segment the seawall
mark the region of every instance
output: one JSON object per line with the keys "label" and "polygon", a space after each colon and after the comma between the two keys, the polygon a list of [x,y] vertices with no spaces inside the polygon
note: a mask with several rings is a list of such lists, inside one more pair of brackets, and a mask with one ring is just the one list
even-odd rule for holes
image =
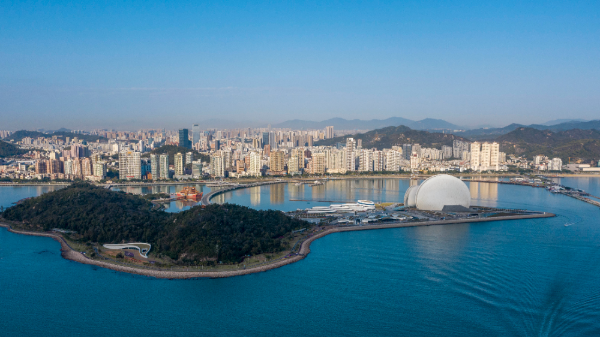
{"label": "seawall", "polygon": [[525,219],[554,217],[554,213],[541,213],[539,214],[529,214],[488,218],[478,218],[406,223],[394,223],[378,225],[355,226],[341,227],[333,227],[312,236],[303,242],[299,251],[299,255],[295,255],[289,258],[260,266],[244,269],[225,271],[176,271],[148,269],[129,267],[91,259],[71,248],[63,237],[57,234],[37,232],[20,231],[12,229],[8,224],[0,223],[0,226],[6,228],[11,232],[18,234],[49,237],[58,241],[61,245],[61,254],[64,258],[81,263],[93,265],[117,271],[141,275],[158,278],[171,279],[214,278],[220,278],[244,275],[266,271],[284,266],[304,259],[310,252],[310,246],[312,242],[327,235],[334,233],[341,232],[397,228],[439,225],[447,225],[463,223],[469,223],[499,221]]}

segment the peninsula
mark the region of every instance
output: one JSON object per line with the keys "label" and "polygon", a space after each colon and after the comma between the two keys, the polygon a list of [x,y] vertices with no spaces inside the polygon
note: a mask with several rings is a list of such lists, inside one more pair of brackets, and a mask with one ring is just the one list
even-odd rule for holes
{"label": "peninsula", "polygon": [[[114,191],[84,183],[76,183],[66,188],[24,201],[4,211],[0,220],[0,225],[15,233],[50,237],[60,242],[63,257],[81,263],[94,265],[118,271],[161,278],[227,277],[265,271],[283,266],[303,259],[310,251],[310,244],[315,240],[332,233],[349,231],[393,228],[550,217],[555,214],[540,212],[511,212],[491,209],[481,210],[482,216],[456,218],[416,219],[407,221],[368,225],[349,225],[333,224],[316,226],[302,220],[291,217],[280,211],[260,211],[232,204],[198,206],[176,214],[166,213],[142,197]],[[153,249],[145,256],[134,250],[135,254],[128,250],[125,255],[119,250],[110,250],[103,247],[126,246],[128,242],[145,242]]]}

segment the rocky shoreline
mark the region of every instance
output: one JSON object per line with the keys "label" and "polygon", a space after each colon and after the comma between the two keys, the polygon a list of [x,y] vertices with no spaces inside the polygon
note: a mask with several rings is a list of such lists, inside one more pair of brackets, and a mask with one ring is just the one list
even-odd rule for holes
{"label": "rocky shoreline", "polygon": [[230,277],[262,272],[281,267],[304,259],[310,252],[310,247],[311,243],[318,239],[333,233],[341,232],[382,229],[454,224],[511,220],[554,217],[556,215],[552,213],[541,213],[539,214],[532,214],[487,218],[483,218],[421,222],[405,223],[395,223],[376,225],[338,227],[330,228],[307,239],[302,243],[299,254],[286,259],[277,261],[266,265],[245,269],[226,271],[175,271],[146,269],[123,266],[102,261],[93,260],[78,252],[72,249],[63,237],[56,234],[37,232],[20,231],[12,229],[10,225],[6,224],[0,223],[0,227],[5,227],[8,231],[18,234],[49,237],[54,239],[61,244],[61,256],[66,259],[85,264],[93,265],[121,272],[166,279],[218,278]]}

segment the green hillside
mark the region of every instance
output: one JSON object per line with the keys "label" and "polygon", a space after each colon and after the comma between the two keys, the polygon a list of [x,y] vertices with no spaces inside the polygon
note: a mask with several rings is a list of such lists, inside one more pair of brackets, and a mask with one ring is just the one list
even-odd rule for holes
{"label": "green hillside", "polygon": [[565,163],[570,158],[578,158],[585,161],[592,160],[597,160],[600,156],[600,131],[596,130],[583,130],[577,129],[555,132],[548,130],[541,130],[525,127],[521,127],[509,133],[494,139],[501,144],[501,150],[509,154],[514,154],[530,158],[536,155],[544,155],[550,157],[560,157]]}
{"label": "green hillside", "polygon": [[26,153],[27,151],[19,149],[18,147],[12,144],[2,141],[0,141],[0,158],[10,157],[15,156]]}
{"label": "green hillside", "polygon": [[86,183],[75,183],[66,188],[27,200],[4,211],[1,216],[8,220],[19,222],[25,230],[46,231],[56,228],[77,231],[70,239],[82,242],[112,243],[135,242],[147,242],[152,244],[152,253],[170,257],[176,263],[186,265],[195,265],[207,261],[239,262],[247,255],[278,252],[290,248],[290,243],[283,238],[293,230],[311,226],[306,222],[288,217],[280,211],[259,211],[241,206],[229,204],[220,205],[214,204],[205,208],[197,207],[178,213],[168,213],[161,210],[153,210],[153,204],[141,197],[90,185]]}
{"label": "green hillside", "polygon": [[333,138],[319,141],[314,145],[332,146],[339,142],[345,143],[347,138],[362,139],[362,148],[378,148],[376,149],[390,148],[393,146],[408,143],[414,144],[417,143],[424,147],[432,147],[439,148],[443,145],[451,146],[454,140],[465,140],[467,139],[452,134],[442,133],[433,133],[425,131],[414,130],[404,126],[390,127],[374,130],[364,133]]}
{"label": "green hillside", "polygon": [[102,142],[107,140],[107,138],[95,135],[89,135],[66,132],[61,131],[52,133],[49,134],[35,131],[19,130],[10,135],[7,139],[11,139],[15,141],[20,141],[24,138],[37,138],[42,137],[47,138],[51,138],[55,136],[64,140],[66,137],[73,138],[77,137],[78,139],[83,140],[89,142],[95,142],[99,140]]}

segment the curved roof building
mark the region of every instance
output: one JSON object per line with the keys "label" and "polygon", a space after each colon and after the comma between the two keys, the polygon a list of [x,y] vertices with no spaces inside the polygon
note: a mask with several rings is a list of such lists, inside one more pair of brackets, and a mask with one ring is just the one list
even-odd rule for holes
{"label": "curved roof building", "polygon": [[461,206],[469,209],[471,200],[469,189],[464,182],[457,178],[446,174],[441,174],[429,178],[416,187],[410,187],[405,194],[405,206],[411,207],[415,207],[420,210],[440,211],[444,210],[444,206]]}
{"label": "curved roof building", "polygon": [[415,207],[416,205],[416,192],[419,186],[410,186],[405,193],[404,200],[404,205],[407,207]]}

